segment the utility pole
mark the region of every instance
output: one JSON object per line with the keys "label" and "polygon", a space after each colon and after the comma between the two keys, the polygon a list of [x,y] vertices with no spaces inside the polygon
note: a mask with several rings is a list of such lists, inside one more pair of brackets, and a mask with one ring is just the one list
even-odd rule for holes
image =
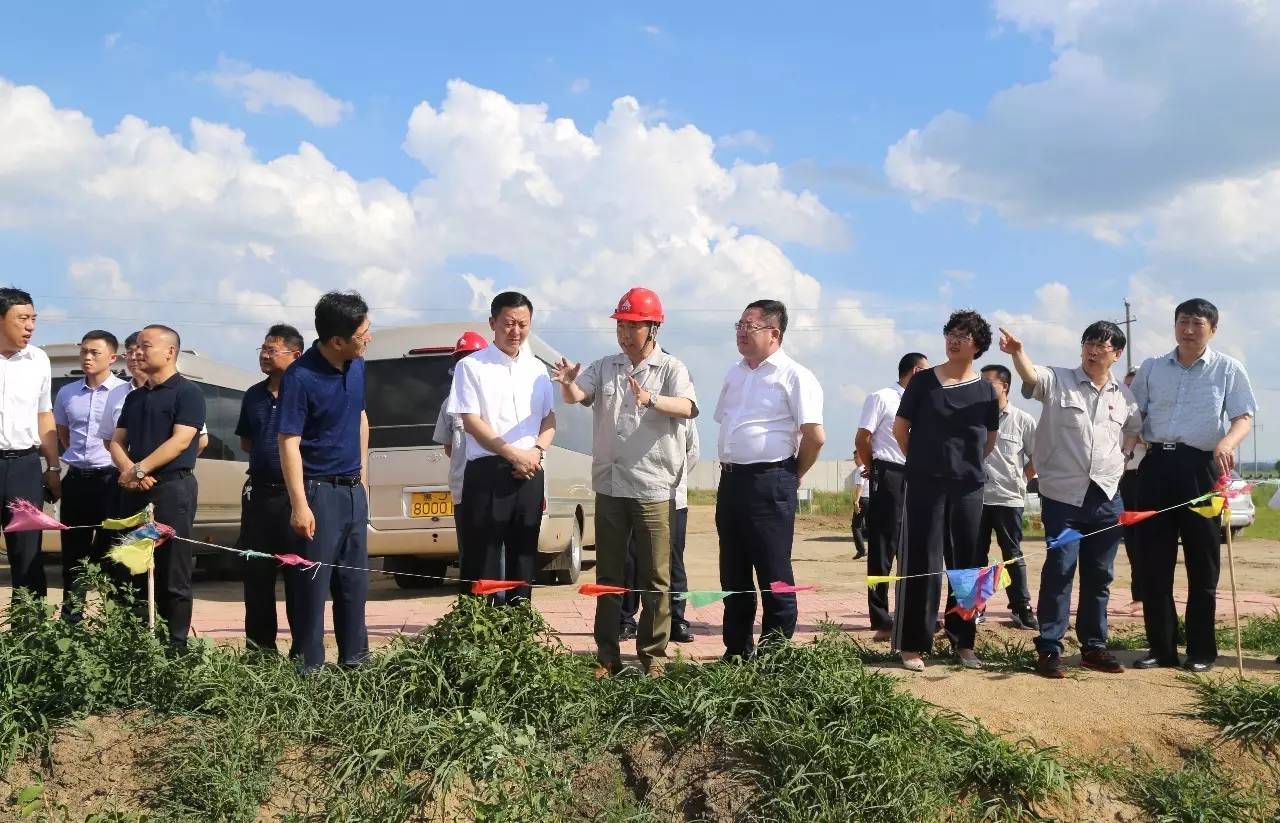
{"label": "utility pole", "polygon": [[1132,359],[1133,341],[1131,329],[1132,322],[1136,322],[1136,318],[1131,318],[1131,306],[1127,297],[1124,301],[1125,313],[1125,334],[1127,342],[1125,349],[1126,357],[1126,374],[1132,370]]}

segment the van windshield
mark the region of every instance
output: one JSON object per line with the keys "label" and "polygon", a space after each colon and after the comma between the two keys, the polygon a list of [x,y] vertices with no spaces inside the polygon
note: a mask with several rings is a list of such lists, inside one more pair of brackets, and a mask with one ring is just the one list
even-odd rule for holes
{"label": "van windshield", "polygon": [[366,361],[366,399],[370,430],[370,448],[438,446],[433,439],[434,426],[441,408],[449,393],[452,380],[449,370],[453,364],[451,355],[442,355]]}

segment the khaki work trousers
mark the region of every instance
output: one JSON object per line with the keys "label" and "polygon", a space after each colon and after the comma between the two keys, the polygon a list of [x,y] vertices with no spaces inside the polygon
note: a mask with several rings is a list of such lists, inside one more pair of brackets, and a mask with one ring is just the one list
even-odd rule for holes
{"label": "khaki work trousers", "polygon": [[[636,588],[648,590],[641,593],[642,610],[637,628],[637,653],[645,669],[664,664],[671,623],[670,580],[671,558],[670,527],[674,505],[672,500],[647,501],[596,494],[595,514],[597,581],[601,585],[625,586],[625,568],[629,539],[634,531],[636,555]],[[620,663],[619,633],[622,596],[614,594],[598,597],[594,628],[598,662],[608,667]]]}

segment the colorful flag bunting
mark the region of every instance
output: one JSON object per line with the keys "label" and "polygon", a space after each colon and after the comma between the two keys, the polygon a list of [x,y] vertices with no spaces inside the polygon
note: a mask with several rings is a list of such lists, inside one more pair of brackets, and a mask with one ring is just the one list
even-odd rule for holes
{"label": "colorful flag bunting", "polygon": [[1069,528],[1065,528],[1059,535],[1048,542],[1048,549],[1060,548],[1067,544],[1081,540],[1084,534],[1075,529]]}
{"label": "colorful flag bunting", "polygon": [[145,524],[135,529],[125,536],[123,542],[146,539],[152,540],[157,548],[174,536],[176,531],[171,527],[154,521]]}
{"label": "colorful flag bunting", "polygon": [[122,530],[134,528],[143,525],[149,521],[148,511],[144,509],[126,518],[109,518],[102,521],[102,527],[109,530]]}
{"label": "colorful flag bunting", "polygon": [[580,586],[578,592],[583,595],[597,597],[604,595],[615,594],[623,594],[629,591],[626,587],[622,587],[602,584],[590,583],[585,583]]}
{"label": "colorful flag bunting", "polygon": [[107,557],[112,560],[125,566],[134,575],[143,574],[153,567],[155,543],[152,539],[143,538],[138,540],[128,540],[120,542],[107,551]]}
{"label": "colorful flag bunting", "polygon": [[770,583],[770,591],[775,594],[780,594],[795,593],[814,590],[816,585],[799,585],[789,584],[782,581],[774,581]]}
{"label": "colorful flag bunting", "polygon": [[895,582],[903,578],[899,576],[889,575],[867,575],[866,579],[866,583],[869,588],[881,584],[886,584]]}
{"label": "colorful flag bunting", "polygon": [[309,568],[319,565],[317,562],[309,560],[295,553],[287,553],[285,554],[279,554],[275,555],[275,559],[283,565],[290,566],[299,566],[305,568]]}
{"label": "colorful flag bunting", "polygon": [[1002,563],[977,569],[947,570],[947,576],[957,603],[948,613],[954,612],[966,620],[973,619],[985,606],[987,601],[999,586],[1009,579]]}
{"label": "colorful flag bunting", "polygon": [[722,600],[734,592],[715,590],[710,590],[706,591],[692,591],[684,593],[683,598],[694,608],[701,608],[713,604]]}
{"label": "colorful flag bunting", "polygon": [[1118,524],[1122,526],[1130,526],[1156,515],[1157,511],[1122,511],[1118,518]]}
{"label": "colorful flag bunting", "polygon": [[471,593],[475,595],[486,595],[493,594],[514,589],[519,587],[525,585],[524,581],[512,581],[488,579],[482,579],[474,582],[471,588]]}
{"label": "colorful flag bunting", "polygon": [[1189,505],[1194,506],[1205,502],[1217,496],[1217,491],[1211,491],[1189,501]]}
{"label": "colorful flag bunting", "polygon": [[1223,497],[1219,496],[1215,496],[1210,500],[1208,505],[1196,506],[1191,507],[1191,510],[1204,517],[1209,518],[1215,518],[1221,515],[1225,502]]}
{"label": "colorful flag bunting", "polygon": [[9,506],[11,517],[9,524],[4,527],[3,531],[7,533],[31,531],[56,530],[66,530],[66,526],[47,514],[39,507],[27,500],[16,498],[10,501]]}

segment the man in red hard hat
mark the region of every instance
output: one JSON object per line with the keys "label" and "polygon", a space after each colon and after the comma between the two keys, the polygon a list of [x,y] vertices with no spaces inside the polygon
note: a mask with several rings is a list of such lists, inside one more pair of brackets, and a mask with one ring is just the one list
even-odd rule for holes
{"label": "man in red hard hat", "polygon": [[[675,493],[688,470],[682,423],[698,415],[695,391],[685,364],[663,351],[657,342],[657,329],[665,318],[659,297],[650,289],[634,287],[621,297],[614,314],[620,353],[601,358],[584,369],[563,359],[552,370],[566,403],[579,403],[593,408],[593,489],[596,493],[597,583],[623,587],[629,537],[634,536],[636,551],[636,587],[643,590],[637,645],[638,656],[647,676],[659,676],[664,669],[671,624],[670,580],[671,568],[671,529]],[[619,626],[621,595],[608,595],[598,598],[594,632],[597,648],[597,679],[620,671]]]}
{"label": "man in red hard hat", "polygon": [[[455,512],[459,513],[454,522],[461,520],[461,508],[463,497],[463,482],[466,466],[466,436],[460,415],[452,414],[447,411],[449,397],[445,396],[434,428],[433,439],[443,445],[445,453],[450,458],[449,485]],[[468,330],[457,339],[452,354],[455,364],[469,355],[486,347],[489,343],[480,333]],[[463,551],[462,530],[455,528],[460,566]],[[469,590],[470,584],[463,581],[461,585],[464,591]]]}

